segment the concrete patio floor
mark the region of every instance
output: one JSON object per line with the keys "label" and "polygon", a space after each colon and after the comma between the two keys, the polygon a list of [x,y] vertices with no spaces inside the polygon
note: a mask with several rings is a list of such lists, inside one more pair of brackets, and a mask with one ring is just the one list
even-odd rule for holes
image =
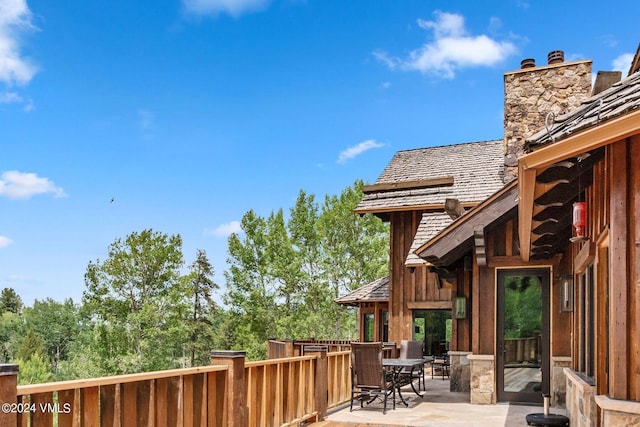
{"label": "concrete patio floor", "polygon": [[[392,410],[392,403],[388,402],[386,415],[382,413],[382,402],[379,400],[361,409],[358,402],[354,402],[354,410],[350,412],[348,404],[330,411],[325,422],[313,424],[314,427],[349,426],[406,426],[419,427],[426,426],[495,427],[500,426],[511,427],[528,426],[525,420],[526,414],[543,412],[542,406],[533,406],[502,403],[495,405],[470,405],[469,393],[449,392],[449,380],[426,378],[426,394],[421,398],[412,392],[410,386],[401,392],[409,404],[407,408],[397,399],[396,410]],[[551,408],[550,413],[565,415],[565,409]]]}

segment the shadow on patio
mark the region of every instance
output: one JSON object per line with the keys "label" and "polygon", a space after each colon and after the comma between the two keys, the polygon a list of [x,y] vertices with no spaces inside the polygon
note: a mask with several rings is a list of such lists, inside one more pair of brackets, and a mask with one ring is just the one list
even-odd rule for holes
{"label": "shadow on patio", "polygon": [[[350,426],[440,426],[491,427],[502,426],[509,427],[526,426],[525,416],[530,413],[543,411],[542,406],[530,406],[510,404],[484,405],[470,405],[469,393],[449,392],[449,380],[427,378],[425,396],[421,398],[414,394],[409,387],[403,389],[402,393],[410,406],[406,407],[397,399],[395,410],[388,410],[385,416],[382,412],[382,404],[378,401],[362,408],[355,401],[353,411],[349,412],[349,405],[339,407],[328,415],[325,422],[313,424],[313,427]],[[564,409],[552,408],[551,413],[565,414]]]}

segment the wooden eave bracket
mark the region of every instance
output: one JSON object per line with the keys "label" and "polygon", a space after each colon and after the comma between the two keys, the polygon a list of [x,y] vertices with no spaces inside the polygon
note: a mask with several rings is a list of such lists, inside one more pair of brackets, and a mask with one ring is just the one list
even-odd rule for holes
{"label": "wooden eave bracket", "polygon": [[476,262],[478,266],[486,266],[487,264],[486,252],[485,245],[484,226],[478,226],[474,228],[474,249],[476,257]]}
{"label": "wooden eave bracket", "polygon": [[579,132],[553,144],[541,148],[518,159],[519,172],[518,176],[519,196],[518,216],[519,222],[519,235],[521,250],[521,259],[525,262],[530,261],[531,249],[531,241],[532,219],[534,207],[533,205],[537,174],[555,163],[565,160],[624,139],[638,133],[638,123],[640,119],[640,109],[623,115]]}

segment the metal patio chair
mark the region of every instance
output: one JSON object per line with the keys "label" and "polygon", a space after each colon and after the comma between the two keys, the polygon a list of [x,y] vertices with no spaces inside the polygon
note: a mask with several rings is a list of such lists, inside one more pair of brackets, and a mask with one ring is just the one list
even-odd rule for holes
{"label": "metal patio chair", "polygon": [[394,376],[383,367],[383,344],[380,342],[364,343],[354,342],[351,345],[351,362],[352,384],[350,411],[353,411],[353,403],[355,399],[359,400],[362,408],[365,401],[369,404],[377,398],[383,399],[383,414],[386,414],[387,404],[387,399],[391,394],[393,401],[393,409],[395,409],[395,385]]}
{"label": "metal patio chair", "polygon": [[[417,341],[401,340],[400,347],[400,353],[399,358],[404,359],[423,359],[423,341]],[[416,379],[418,380],[418,390],[426,390],[426,387],[424,371],[424,364],[420,371],[403,369],[400,374],[401,382],[409,384]]]}

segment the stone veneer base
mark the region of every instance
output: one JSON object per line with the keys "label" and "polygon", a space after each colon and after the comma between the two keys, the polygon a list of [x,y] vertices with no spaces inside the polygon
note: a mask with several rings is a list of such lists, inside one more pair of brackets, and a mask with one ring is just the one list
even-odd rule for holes
{"label": "stone veneer base", "polygon": [[450,359],[450,391],[455,392],[470,392],[470,373],[471,375],[470,363],[467,356],[471,355],[471,352],[457,351],[450,351],[448,352]]}
{"label": "stone veneer base", "polygon": [[607,396],[601,395],[595,395],[595,403],[602,409],[603,426],[636,426],[640,425],[640,402],[612,399]]}
{"label": "stone veneer base", "polygon": [[494,355],[475,355],[471,354],[466,356],[470,363],[470,399],[472,404],[496,404]]}

